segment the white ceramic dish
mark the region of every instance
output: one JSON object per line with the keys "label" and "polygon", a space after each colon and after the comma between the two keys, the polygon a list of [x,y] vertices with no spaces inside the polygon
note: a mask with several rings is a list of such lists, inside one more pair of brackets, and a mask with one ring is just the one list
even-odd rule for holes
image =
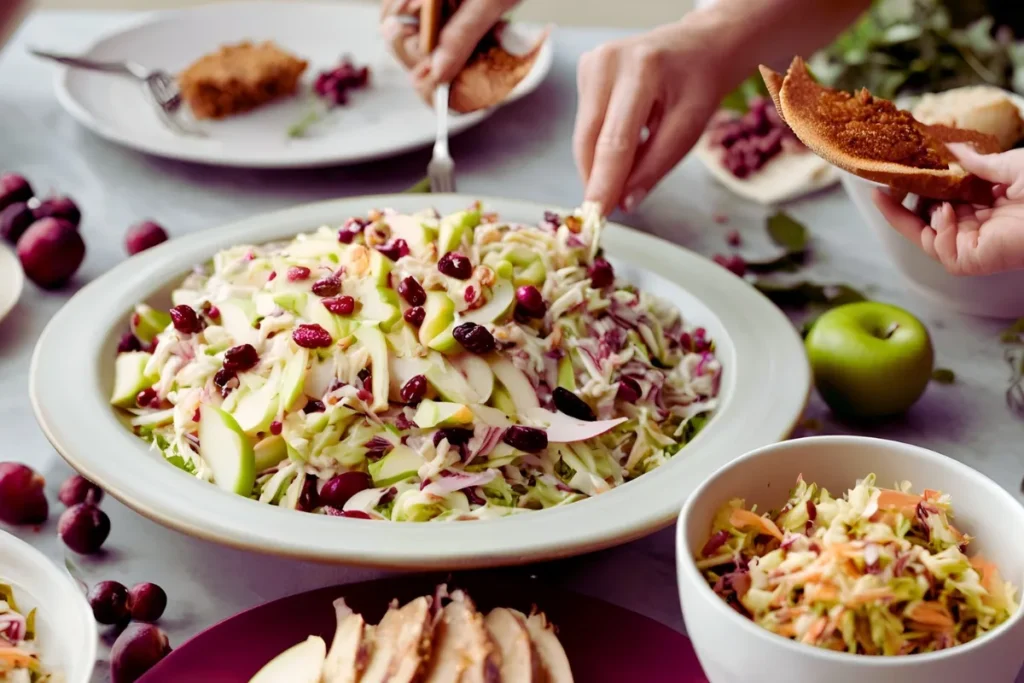
{"label": "white ceramic dish", "polygon": [[24,277],[20,262],[14,252],[5,245],[0,244],[0,322],[12,310],[19,300],[24,283]]}
{"label": "white ceramic dish", "polygon": [[732,609],[710,589],[691,558],[706,542],[715,512],[730,499],[740,497],[762,509],[776,508],[785,501],[799,474],[838,495],[868,473],[875,472],[881,486],[908,479],[917,489],[932,488],[951,494],[958,527],[975,537],[970,547],[998,565],[1004,577],[1020,589],[1024,578],[1024,545],[1016,542],[1024,525],[1024,507],[992,480],[951,458],[908,444],[863,437],[831,436],[800,439],[768,446],[737,459],[707,479],[688,500],[679,518],[676,537],[679,586],[686,628],[710,683],[822,683],[961,683],[978,679],[990,683],[1012,683],[1024,663],[1024,611],[1019,609],[1005,624],[971,643],[933,653],[903,657],[871,657],[832,652],[791,641],[759,627]]}
{"label": "white ceramic dish", "polygon": [[0,581],[12,585],[19,608],[23,610],[37,609],[36,625],[38,643],[43,663],[52,671],[62,673],[64,683],[89,683],[96,659],[97,627],[90,607],[78,586],[67,572],[55,565],[33,547],[7,532],[0,531]]}
{"label": "white ceramic dish", "polygon": [[[1024,271],[1013,271],[985,276],[953,276],[943,266],[926,255],[919,246],[911,243],[890,226],[875,206],[871,198],[872,190],[883,186],[840,170],[840,182],[868,226],[876,235],[887,253],[909,285],[919,294],[937,307],[977,316],[1011,319],[1024,316]],[[1006,93],[1019,107],[1024,115],[1024,97],[1011,93]],[[916,199],[912,196],[905,201],[908,206]]]}
{"label": "white ceramic dish", "polygon": [[[223,121],[199,123],[210,137],[200,138],[177,135],[167,129],[150,108],[137,84],[124,78],[77,69],[60,69],[55,82],[58,100],[81,124],[111,141],[158,156],[214,165],[254,168],[312,167],[354,163],[403,153],[433,143],[436,125],[433,113],[413,90],[405,73],[387,51],[378,29],[379,7],[374,3],[339,0],[330,2],[229,2],[159,13],[99,40],[83,53],[95,59],[131,59],[146,66],[177,73],[201,55],[240,40],[271,40],[311,62],[303,79],[310,84],[318,71],[334,67],[344,53],[371,67],[371,88],[352,93],[349,105],[335,109],[326,120],[311,128],[308,138],[289,138],[286,131],[309,111],[309,101],[302,95]],[[508,102],[535,90],[551,68],[553,52],[549,38],[529,75],[510,96]],[[453,135],[485,119],[490,111],[450,116],[449,129]],[[519,26],[523,32],[534,34],[534,30]]]}
{"label": "white ceramic dish", "polygon": [[[467,523],[407,524],[343,519],[285,510],[226,493],[167,464],[119,423],[108,403],[113,373],[114,349],[134,304],[143,299],[169,305],[168,292],[193,265],[205,261],[219,249],[247,242],[267,242],[385,206],[409,212],[433,206],[444,214],[462,209],[474,199],[467,196],[402,194],[349,199],[313,204],[255,218],[172,241],[134,257],[83,288],[51,321],[34,351],[29,389],[36,416],[51,442],[73,467],[134,509],[155,520],[194,536],[259,551],[331,561],[395,567],[454,568],[520,563],[582,553],[634,539],[671,523],[686,497],[706,476],[742,452],[784,438],[799,418],[809,393],[810,374],[801,339],[784,315],[752,287],[711,262],[654,237],[616,225],[608,225],[602,244],[620,274],[644,289],[675,302],[689,322],[706,327],[724,366],[721,408],[702,433],[676,457],[656,471],[598,497],[567,506],[498,520]],[[537,222],[547,206],[508,200],[484,199],[485,207],[507,219]]]}

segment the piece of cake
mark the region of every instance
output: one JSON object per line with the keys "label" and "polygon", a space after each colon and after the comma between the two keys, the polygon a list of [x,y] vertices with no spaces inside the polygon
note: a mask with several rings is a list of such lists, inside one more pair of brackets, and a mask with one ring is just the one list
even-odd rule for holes
{"label": "piece of cake", "polygon": [[222,118],[251,110],[273,100],[295,95],[300,77],[309,63],[283,50],[270,41],[257,44],[247,41],[234,45],[223,46],[215,52],[202,57],[180,74],[179,83],[183,97],[196,118]]}

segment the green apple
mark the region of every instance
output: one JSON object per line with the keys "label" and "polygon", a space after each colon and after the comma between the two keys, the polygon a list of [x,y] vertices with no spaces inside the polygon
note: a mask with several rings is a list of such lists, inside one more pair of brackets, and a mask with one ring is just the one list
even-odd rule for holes
{"label": "green apple", "polygon": [[145,304],[138,304],[130,321],[130,328],[133,334],[144,344],[148,345],[153,341],[154,337],[168,327],[171,323],[170,315],[166,312],[155,309]]}
{"label": "green apple", "polygon": [[907,311],[891,305],[867,301],[843,305],[826,312],[812,326],[805,343],[819,393],[832,410],[838,414],[856,417],[876,417],[902,413],[912,406],[922,395],[931,378],[934,356],[929,334],[925,326]]}
{"label": "green apple", "polygon": [[154,384],[159,380],[158,376],[147,375],[145,370],[152,356],[145,351],[119,353],[115,362],[115,378],[113,391],[110,401],[112,405],[124,408],[134,407],[138,393]]}
{"label": "green apple", "polygon": [[254,447],[254,466],[257,473],[262,472],[280,463],[288,457],[287,447],[283,438],[279,435],[270,435],[259,441]]}
{"label": "green apple", "polygon": [[285,310],[297,315],[301,315],[307,305],[307,301],[309,297],[305,292],[293,291],[285,291],[273,294],[272,297],[275,304]]}
{"label": "green apple", "polygon": [[391,230],[392,237],[404,239],[413,255],[419,258],[423,257],[428,253],[429,247],[433,242],[436,232],[419,218],[415,216],[403,215],[388,216],[386,220]]}
{"label": "green apple", "polygon": [[181,288],[171,291],[171,302],[172,306],[184,305],[188,305],[194,308],[198,308],[200,300],[198,291],[184,288]]}
{"label": "green apple", "polygon": [[280,409],[284,412],[288,411],[295,403],[303,391],[309,360],[309,353],[307,349],[300,347],[296,347],[286,362],[282,375],[280,389]]}
{"label": "green apple", "polygon": [[462,404],[468,404],[480,402],[480,398],[477,393],[462,374],[448,363],[445,357],[436,352],[432,352],[428,357],[428,366],[423,374],[427,380],[445,400]]}
{"label": "green apple", "polygon": [[492,288],[490,298],[483,305],[476,309],[465,313],[460,316],[460,322],[471,322],[482,325],[488,323],[497,322],[511,310],[515,300],[515,288],[510,280],[499,279]]}
{"label": "green apple", "polygon": [[250,300],[238,299],[231,299],[221,303],[218,307],[221,315],[221,324],[234,340],[238,344],[250,343],[254,344],[258,342],[258,333],[255,327],[258,316],[254,302]]}
{"label": "green apple", "polygon": [[475,396],[475,403],[486,403],[493,392],[495,381],[493,372],[486,360],[474,354],[465,353],[452,359],[452,363],[465,377]]}
{"label": "green apple", "polygon": [[391,330],[387,335],[387,339],[389,347],[392,351],[394,356],[400,358],[415,358],[420,351],[420,345],[417,336],[417,332],[415,328],[408,323],[404,322]]}
{"label": "green apple", "polygon": [[318,636],[309,636],[306,640],[282,652],[264,666],[250,679],[248,683],[319,683],[327,652],[325,641]]}
{"label": "green apple", "polygon": [[546,279],[546,269],[543,263],[539,258],[526,266],[518,270],[514,278],[514,283],[516,287],[524,285],[529,285],[542,286]]}
{"label": "green apple", "polygon": [[375,412],[381,412],[387,410],[389,406],[388,394],[389,386],[389,371],[387,343],[383,333],[375,325],[361,324],[355,331],[355,337],[369,353],[372,365],[372,388],[373,398],[371,409]]}
{"label": "green apple", "polygon": [[435,401],[426,398],[420,404],[413,418],[416,425],[422,429],[428,429],[436,427],[456,427],[471,424],[474,416],[470,408],[463,404]]}
{"label": "green apple", "polygon": [[425,375],[431,364],[426,359],[391,356],[389,366],[390,383],[389,392],[396,402],[400,402],[400,390],[409,380],[418,375]]}
{"label": "green apple", "polygon": [[379,251],[375,249],[369,249],[369,270],[371,279],[374,285],[379,286],[387,286],[392,268],[393,262]]}
{"label": "green apple", "polygon": [[576,383],[574,370],[571,355],[571,350],[560,358],[558,365],[557,383],[559,387],[575,392],[577,387]]}
{"label": "green apple", "polygon": [[515,419],[518,415],[514,401],[506,388],[499,384],[494,387],[490,400],[491,405],[502,413],[510,418]]}
{"label": "green apple", "polygon": [[442,256],[447,252],[458,250],[467,231],[471,231],[481,222],[481,215],[479,211],[462,211],[444,217],[441,221],[438,233],[438,256]]}
{"label": "green apple", "polygon": [[[264,384],[257,389],[248,391],[239,399],[232,415],[242,430],[249,435],[267,431],[278,412],[280,403],[282,370],[280,365],[275,365],[270,375]],[[240,387],[239,392],[243,391]]]}
{"label": "green apple", "polygon": [[454,322],[455,314],[455,305],[453,301],[445,292],[437,291],[428,291],[426,295],[427,299],[424,308],[425,316],[419,330],[419,340],[422,345],[428,346],[431,340],[442,333]]}
{"label": "green apple", "polygon": [[454,337],[454,329],[457,323],[453,322],[439,334],[433,337],[427,345],[428,349],[451,355],[460,353],[464,350]]}
{"label": "green apple", "polygon": [[216,485],[224,490],[244,496],[250,496],[255,482],[255,454],[249,439],[232,416],[220,408],[211,404],[202,404],[200,408],[199,436],[200,444],[200,455],[212,469]]}
{"label": "green apple", "polygon": [[373,285],[372,283],[364,281],[358,289],[357,297],[360,303],[360,307],[357,318],[362,321],[374,321],[378,323],[381,330],[388,332],[400,321],[402,316],[399,299],[397,293],[389,287]]}
{"label": "green apple", "polygon": [[339,324],[340,318],[329,311],[324,306],[320,297],[310,296],[306,302],[304,308],[304,317],[308,320],[323,327],[331,336],[335,340],[340,339],[340,331]]}
{"label": "green apple", "polygon": [[488,361],[495,376],[508,392],[517,414],[524,415],[540,405],[535,390],[526,375],[509,360],[495,354],[488,357]]}
{"label": "green apple", "polygon": [[374,487],[378,488],[394,484],[416,475],[419,469],[424,463],[424,458],[408,446],[400,445],[395,445],[389,453],[379,460],[369,465],[369,473],[373,481]]}
{"label": "green apple", "polygon": [[174,418],[174,408],[150,413],[144,413],[131,418],[128,423],[134,427],[156,427],[171,424]]}

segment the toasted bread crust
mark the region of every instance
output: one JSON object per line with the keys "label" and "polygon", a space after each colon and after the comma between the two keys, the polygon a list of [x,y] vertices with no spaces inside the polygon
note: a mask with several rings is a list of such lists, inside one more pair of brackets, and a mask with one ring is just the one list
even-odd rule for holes
{"label": "toasted bread crust", "polygon": [[833,90],[817,83],[811,76],[803,60],[796,56],[780,85],[778,74],[765,67],[760,68],[774,100],[777,95],[782,117],[806,146],[830,163],[859,176],[904,191],[931,198],[986,203],[991,201],[991,184],[963,170],[946,146],[946,142],[967,142],[984,153],[998,150],[998,142],[992,137],[972,131],[964,131],[943,126],[926,126],[888,101],[875,98],[863,90],[854,95]]}

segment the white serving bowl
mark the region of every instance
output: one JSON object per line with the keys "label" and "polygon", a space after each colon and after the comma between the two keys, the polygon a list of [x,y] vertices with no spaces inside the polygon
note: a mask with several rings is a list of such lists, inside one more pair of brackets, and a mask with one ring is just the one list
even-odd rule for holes
{"label": "white serving bowl", "polygon": [[35,548],[9,533],[0,531],[0,582],[11,584],[19,608],[26,612],[34,607],[37,611],[36,620],[37,640],[42,661],[50,670],[61,673],[63,683],[89,683],[96,658],[97,628],[91,609],[82,592],[68,573],[54,564]]}
{"label": "white serving bowl", "polygon": [[963,683],[974,680],[990,683],[1012,683],[1024,662],[1024,611],[1019,609],[1007,622],[975,641],[939,652],[900,657],[875,657],[833,652],[795,642],[761,628],[732,609],[708,585],[693,560],[707,540],[716,511],[730,499],[740,497],[762,509],[777,508],[784,503],[799,474],[838,495],[852,487],[857,479],[874,472],[882,486],[908,479],[916,489],[931,488],[950,494],[958,526],[974,537],[971,553],[981,553],[999,567],[1002,575],[1020,589],[1024,575],[1024,544],[1019,542],[1024,524],[1024,508],[1004,489],[980,473],[946,456],[904,443],[854,436],[828,436],[793,440],[758,449],[730,463],[706,480],[686,502],[677,525],[677,563],[679,588],[687,631],[710,683],[864,683]]}
{"label": "white serving bowl", "polygon": [[[878,238],[887,253],[909,285],[919,294],[938,307],[972,315],[999,318],[1016,318],[1024,316],[1024,270],[1007,272],[983,276],[958,276],[950,274],[943,266],[924,253],[918,245],[913,244],[891,227],[872,201],[872,190],[886,186],[840,171],[840,181],[867,225]],[[914,201],[912,194],[906,201]]]}

